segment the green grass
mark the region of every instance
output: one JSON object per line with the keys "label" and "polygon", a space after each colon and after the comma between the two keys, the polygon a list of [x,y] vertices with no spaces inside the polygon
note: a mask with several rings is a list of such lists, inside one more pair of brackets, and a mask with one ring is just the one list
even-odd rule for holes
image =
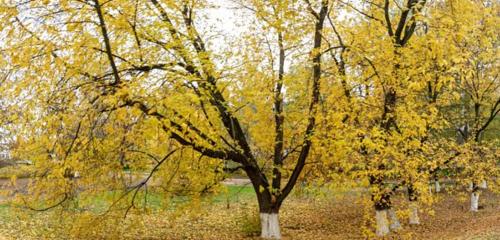
{"label": "green grass", "polygon": [[[139,191],[134,202],[137,208],[143,208],[145,207],[151,210],[156,210],[175,209],[177,206],[189,203],[194,199],[190,196],[180,196],[176,195],[172,196],[166,196],[161,192],[151,190],[146,193],[143,191]],[[120,198],[123,194],[123,192],[117,191],[109,191],[104,193],[95,194],[80,194],[77,200],[73,200],[73,208],[79,209],[85,209],[97,213],[106,211],[114,201]],[[221,192],[213,194],[206,194],[201,196],[201,201],[205,203],[232,203],[249,200],[253,200],[255,197],[254,187],[246,185],[248,186],[227,186]],[[122,199],[122,204],[131,202],[134,193],[133,191]]]}
{"label": "green grass", "polygon": [[[77,198],[68,201],[64,203],[64,207],[68,210],[73,211],[88,211],[98,214],[106,212],[112,204],[123,195],[123,191],[109,191],[100,193],[80,193]],[[148,190],[147,194],[143,191],[139,191],[134,202],[137,208],[146,208],[150,210],[173,210],[180,206],[191,203],[195,198],[191,196],[165,195],[161,192],[152,190]],[[217,193],[211,193],[202,195],[196,199],[204,203],[212,204],[223,203],[235,203],[243,201],[255,200],[255,193],[252,186],[249,185],[245,186],[229,186],[223,187],[223,190]],[[123,208],[129,206],[131,202],[134,192],[132,191],[118,203],[114,207]],[[8,215],[15,207],[7,203],[0,204],[0,218]],[[33,208],[42,209],[47,207],[54,203],[41,202],[35,205],[30,204]],[[19,206],[23,208],[25,206]]]}
{"label": "green grass", "polygon": [[242,200],[246,200],[251,199],[256,197],[255,191],[251,185],[238,186],[230,185],[231,186],[226,186],[227,190],[227,192],[222,192],[218,194],[210,196],[208,199],[212,202],[214,203],[227,202],[238,202]]}

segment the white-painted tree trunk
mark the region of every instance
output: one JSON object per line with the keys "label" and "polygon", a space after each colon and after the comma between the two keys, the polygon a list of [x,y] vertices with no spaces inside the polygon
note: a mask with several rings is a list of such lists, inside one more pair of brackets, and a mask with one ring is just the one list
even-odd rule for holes
{"label": "white-painted tree trunk", "polygon": [[411,203],[410,202],[409,211],[410,209],[409,218],[409,224],[413,225],[417,225],[421,223],[420,222],[418,212],[418,204],[415,202]]}
{"label": "white-painted tree trunk", "polygon": [[376,235],[381,237],[387,235],[390,231],[389,226],[389,222],[387,216],[387,210],[376,210]]}
{"label": "white-painted tree trunk", "polygon": [[477,192],[472,192],[471,195],[471,205],[470,209],[472,212],[476,212],[478,211],[479,201],[479,193]]}
{"label": "white-painted tree trunk", "polygon": [[487,181],[485,180],[483,180],[480,185],[479,187],[483,189],[487,189]]}
{"label": "white-painted tree trunk", "polygon": [[278,213],[260,213],[261,229],[261,238],[266,239],[281,239],[281,235],[280,230]]}
{"label": "white-painted tree trunk", "polygon": [[437,193],[441,192],[441,186],[438,180],[436,180],[435,183],[435,192]]}
{"label": "white-painted tree trunk", "polygon": [[401,225],[399,221],[398,217],[394,209],[393,210],[392,208],[388,210],[388,212],[391,224],[390,225],[390,230],[396,231],[400,229],[401,229]]}

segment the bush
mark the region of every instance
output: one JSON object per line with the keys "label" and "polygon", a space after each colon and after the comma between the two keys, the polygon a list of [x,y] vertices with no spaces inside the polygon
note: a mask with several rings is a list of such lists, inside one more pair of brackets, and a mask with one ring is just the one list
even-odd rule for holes
{"label": "bush", "polygon": [[[260,233],[260,223],[259,214],[252,210],[248,209],[244,209],[242,213],[242,215],[238,222],[239,222],[240,230],[246,235],[250,237],[253,236],[258,236]],[[247,208],[249,207],[244,207]]]}

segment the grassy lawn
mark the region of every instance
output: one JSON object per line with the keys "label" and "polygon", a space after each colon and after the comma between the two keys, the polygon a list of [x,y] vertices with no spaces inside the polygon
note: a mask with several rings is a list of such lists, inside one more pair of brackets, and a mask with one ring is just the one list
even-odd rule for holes
{"label": "grassy lawn", "polygon": [[[193,197],[185,196],[172,196],[165,198],[161,192],[150,191],[146,194],[142,191],[139,192],[136,198],[138,207],[147,208],[151,210],[159,210],[159,211],[167,209],[174,210],[177,206],[191,203],[194,200],[200,200],[205,203],[214,204],[231,204],[241,202],[239,201],[255,200],[255,193],[252,186],[240,186],[230,185],[225,187],[224,191],[214,194],[206,194],[201,196],[201,199],[193,199]],[[92,210],[95,212],[103,212],[109,207],[110,199],[115,199],[119,198],[121,193],[112,191],[107,193],[96,196],[85,197],[78,203],[87,206],[92,206]],[[131,196],[133,192],[128,195]]]}

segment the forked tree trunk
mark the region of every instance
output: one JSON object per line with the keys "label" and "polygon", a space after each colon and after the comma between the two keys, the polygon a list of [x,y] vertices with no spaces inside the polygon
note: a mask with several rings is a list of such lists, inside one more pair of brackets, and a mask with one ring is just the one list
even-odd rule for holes
{"label": "forked tree trunk", "polygon": [[256,191],[257,195],[257,198],[259,206],[259,214],[261,226],[261,239],[281,239],[281,234],[279,220],[279,211],[281,206],[281,202],[276,201],[276,198],[269,191],[266,190],[262,191]]}

